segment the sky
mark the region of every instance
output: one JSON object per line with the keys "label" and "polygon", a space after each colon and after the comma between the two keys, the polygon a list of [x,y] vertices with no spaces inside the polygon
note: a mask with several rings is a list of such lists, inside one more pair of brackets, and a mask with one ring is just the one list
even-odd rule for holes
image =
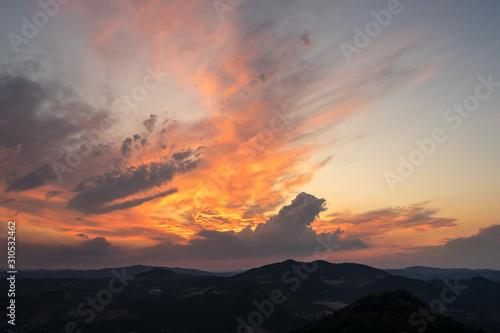
{"label": "sky", "polygon": [[466,1],[397,0],[381,1],[216,0],[126,1],[71,0],[1,1],[0,8],[0,214],[3,252],[6,244],[8,221],[16,221],[16,260],[18,269],[88,269],[139,264],[217,270],[245,269],[291,258],[308,261],[319,258],[333,262],[357,262],[380,268],[401,268],[416,265],[500,269],[500,65],[500,2],[492,0]]}

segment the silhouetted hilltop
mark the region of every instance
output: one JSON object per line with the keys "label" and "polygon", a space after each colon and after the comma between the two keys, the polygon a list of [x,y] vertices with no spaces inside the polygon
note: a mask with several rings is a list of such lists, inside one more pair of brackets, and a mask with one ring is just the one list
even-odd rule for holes
{"label": "silhouetted hilltop", "polygon": [[398,333],[402,332],[415,333],[419,332],[434,333],[478,333],[482,331],[468,327],[440,314],[434,314],[428,306],[409,292],[404,290],[382,292],[377,295],[370,295],[362,298],[348,306],[332,314],[319,319],[293,332],[296,333],[369,333]]}

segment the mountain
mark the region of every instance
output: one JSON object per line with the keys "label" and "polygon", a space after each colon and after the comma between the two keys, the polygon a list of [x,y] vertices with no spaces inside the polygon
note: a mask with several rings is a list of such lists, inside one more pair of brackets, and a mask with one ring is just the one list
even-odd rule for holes
{"label": "mountain", "polygon": [[[444,296],[448,300],[441,312],[466,325],[484,329],[489,333],[500,333],[500,284],[481,277],[465,280],[452,280],[434,279],[427,281],[391,275],[385,271],[361,264],[318,261],[309,263],[288,260],[256,268],[231,276],[184,274],[185,270],[176,271],[160,267],[134,266],[138,273],[130,274],[134,269],[108,269],[106,277],[56,279],[56,278],[16,279],[16,304],[23,304],[16,309],[16,327],[20,330],[35,332],[64,332],[66,325],[75,325],[85,332],[139,332],[146,333],[167,332],[244,332],[244,326],[253,326],[254,331],[264,330],[271,333],[288,332],[341,309],[368,295],[400,289],[408,290],[428,305]],[[9,290],[8,280],[0,279],[0,290]],[[0,332],[7,327],[6,320],[0,319]],[[456,295],[449,290],[450,284],[458,289]]]}
{"label": "mountain", "polygon": [[293,332],[296,333],[368,333],[387,333],[391,332],[398,333],[402,332],[415,333],[424,331],[428,333],[478,333],[483,331],[468,327],[440,314],[435,314],[427,305],[407,291],[401,290],[383,292],[377,295],[369,295],[334,313],[319,319]]}
{"label": "mountain", "polygon": [[294,267],[299,270],[301,269],[307,273],[308,268],[314,275],[323,279],[342,279],[358,277],[363,277],[373,279],[378,279],[383,277],[390,276],[390,274],[384,271],[366,265],[353,263],[343,263],[337,264],[319,260],[310,263],[310,268],[307,267],[307,263],[298,262],[290,259],[280,263],[276,263],[252,269],[236,275],[235,278],[253,278],[261,276],[281,275],[287,271],[294,271]]}
{"label": "mountain", "polygon": [[500,271],[497,270],[483,269],[451,268],[446,269],[420,266],[412,266],[402,269],[385,269],[385,271],[393,275],[403,276],[415,279],[420,279],[427,280],[435,278],[448,279],[452,279],[456,278],[461,279],[470,279],[478,276],[493,280],[500,281]]}
{"label": "mountain", "polygon": [[[106,269],[86,270],[82,270],[62,269],[58,270],[36,269],[18,270],[17,279],[39,279],[43,278],[62,279],[90,279],[109,278],[113,277],[112,268],[104,268]],[[135,266],[130,266],[114,268],[114,270],[119,271],[125,270],[130,275],[135,275],[152,270],[156,268],[166,269],[181,274],[185,274],[205,276],[230,276],[243,272],[241,271],[211,272],[194,269],[189,269],[177,267],[159,267],[155,266],[133,265]],[[0,277],[2,278],[6,278],[6,272],[1,272]]]}

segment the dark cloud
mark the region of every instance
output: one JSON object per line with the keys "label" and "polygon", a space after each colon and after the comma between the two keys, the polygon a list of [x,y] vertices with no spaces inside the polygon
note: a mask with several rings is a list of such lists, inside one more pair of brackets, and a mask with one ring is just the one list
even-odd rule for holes
{"label": "dark cloud", "polygon": [[[39,66],[36,61],[10,62],[8,67],[0,64],[0,164],[9,166],[3,170],[16,170],[19,174],[26,173],[26,175],[13,180],[10,174],[6,183],[6,191],[23,191],[42,186],[58,177],[51,169],[51,164],[56,161],[65,166],[70,151],[83,155],[89,147],[81,144],[88,141],[86,134],[99,127],[99,121],[107,116],[107,111],[95,110],[81,99],[81,91],[75,89],[69,82],[70,78],[61,72],[59,76],[48,75],[45,66]],[[107,147],[105,143],[99,143],[93,149],[92,158],[98,156]]]}
{"label": "dark cloud", "polygon": [[150,196],[143,198],[128,200],[125,201],[120,203],[107,206],[102,208],[99,213],[102,214],[117,210],[121,210],[130,208],[138,206],[146,202],[162,197],[164,197],[177,192],[177,188],[172,188],[168,190],[155,195]]}
{"label": "dark cloud", "polygon": [[114,246],[105,239],[107,238],[101,237],[95,237],[95,238],[84,241],[81,245],[82,252],[84,252],[88,254],[93,254],[93,253],[97,254],[105,252],[111,252],[108,250],[116,249],[120,248]]}
{"label": "dark cloud", "polygon": [[173,154],[172,153],[172,158],[177,161],[181,161],[184,160],[189,157],[195,155],[193,156],[198,157],[199,155],[198,149],[200,149],[199,147],[197,150],[193,150],[189,149],[181,151],[182,152],[177,152]]}
{"label": "dark cloud", "polygon": [[15,216],[17,216],[23,212],[26,211],[26,208],[21,208],[21,209],[17,211],[14,215]]}
{"label": "dark cloud", "polygon": [[23,191],[35,188],[46,184],[58,178],[57,177],[50,164],[45,164],[30,172],[25,175],[7,183],[8,186],[5,190],[5,192],[18,191]]}
{"label": "dark cloud", "polygon": [[132,138],[126,138],[122,143],[122,145],[120,150],[123,155],[128,154],[132,149]]}
{"label": "dark cloud", "polygon": [[486,254],[490,257],[494,256],[497,260],[500,259],[500,225],[491,225],[491,226],[480,229],[477,234],[469,237],[462,237],[453,239],[446,242],[444,246],[444,250],[450,257],[454,256],[467,257],[476,257],[481,261],[480,257]]}
{"label": "dark cloud", "polygon": [[142,138],[140,134],[136,134],[131,138],[126,138],[122,143],[122,145],[120,150],[123,155],[125,155],[132,151],[135,142],[135,146],[136,150],[138,148],[144,147],[148,144],[147,138]]}
{"label": "dark cloud", "polygon": [[[59,115],[53,114],[46,110],[49,104],[59,109],[65,105],[57,98],[59,91],[53,84],[43,85],[20,75],[16,76],[10,74],[0,73],[0,118],[2,122],[2,129],[0,133],[0,141],[4,149],[15,152],[25,158],[32,158],[48,152],[55,144],[59,145],[70,135],[80,131],[79,127]],[[77,107],[72,105],[73,110]]]}
{"label": "dark cloud", "polygon": [[309,47],[310,46],[314,46],[314,43],[311,41],[310,36],[310,32],[307,30],[304,30],[300,36],[300,38],[304,43],[305,45]]}
{"label": "dark cloud", "polygon": [[59,191],[52,190],[50,191],[45,194],[45,198],[48,199],[49,199],[58,195],[63,192]]}
{"label": "dark cloud", "polygon": [[154,130],[157,119],[157,116],[153,114],[151,114],[149,119],[143,121],[143,125],[144,125],[148,132],[152,132]]}
{"label": "dark cloud", "polygon": [[136,198],[116,204],[105,206],[107,204],[115,200],[120,199],[162,186],[172,180],[175,174],[185,172],[195,168],[200,160],[193,158],[196,154],[191,150],[189,154],[185,154],[182,159],[173,159],[160,163],[151,163],[147,165],[142,165],[138,167],[130,167],[124,172],[114,171],[91,177],[84,180],[77,184],[73,191],[78,192],[67,204],[67,208],[79,211],[88,214],[101,214],[105,212],[137,206],[147,201],[162,197],[175,192],[175,189],[170,189],[159,194],[152,195],[145,198]]}
{"label": "dark cloud", "polygon": [[[100,264],[110,267],[117,266],[114,257],[121,254],[126,255],[123,249],[110,243],[103,237],[96,237],[91,239],[85,234],[76,235],[84,240],[77,245],[69,246],[65,246],[34,244],[26,243],[24,246],[19,248],[19,256],[25,258],[24,267],[42,268],[61,267],[73,267],[76,261],[78,263],[78,268],[94,268]],[[57,258],[57,264],[54,263],[54,258]]]}
{"label": "dark cloud", "polygon": [[5,204],[15,201],[15,199],[9,198],[11,199],[6,199],[0,202],[0,204],[3,204],[1,205]]}

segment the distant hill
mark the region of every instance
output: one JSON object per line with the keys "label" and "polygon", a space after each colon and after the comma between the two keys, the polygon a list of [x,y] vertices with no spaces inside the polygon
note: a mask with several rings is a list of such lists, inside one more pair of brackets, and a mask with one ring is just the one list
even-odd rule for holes
{"label": "distant hill", "polygon": [[[415,333],[424,331],[428,333],[478,333],[483,331],[468,327],[440,314],[433,314],[428,306],[409,292],[404,290],[383,292],[377,295],[370,295],[362,298],[348,306],[332,314],[319,319],[293,332],[298,333],[369,333],[398,333],[402,332]],[[424,316],[418,313],[423,311],[430,315],[430,320],[426,320]]]}
{"label": "distant hill", "polygon": [[[319,260],[314,262],[317,266],[310,265],[313,275],[316,277],[324,279],[344,279],[358,277],[367,277],[377,279],[388,276],[390,276],[390,274],[384,271],[366,265],[353,263],[343,263],[337,264]],[[288,270],[293,271],[293,266],[301,267],[303,263],[289,259],[283,262],[266,265],[261,267],[252,269],[236,275],[235,278],[253,278],[261,276],[266,276],[277,275],[281,278],[282,274]]]}
{"label": "distant hill", "polygon": [[500,281],[500,271],[496,270],[484,269],[451,268],[446,269],[420,266],[412,266],[402,269],[385,269],[385,271],[393,275],[403,276],[415,279],[420,279],[427,280],[435,278],[448,279],[452,279],[456,278],[461,279],[470,279],[478,276],[493,280]]}
{"label": "distant hill", "polygon": [[[109,278],[113,277],[112,270],[113,268],[103,268],[105,269],[87,270],[80,270],[64,269],[58,270],[36,269],[19,270],[17,276],[18,279],[39,279],[43,278],[62,279],[90,279]],[[169,270],[176,273],[204,276],[231,276],[242,272],[241,271],[211,272],[194,269],[189,269],[177,267],[159,267],[155,266],[133,265],[135,266],[118,267],[114,270],[121,272],[123,268],[128,275],[135,275],[158,268]],[[0,277],[2,278],[6,277],[6,272],[1,272]]]}

